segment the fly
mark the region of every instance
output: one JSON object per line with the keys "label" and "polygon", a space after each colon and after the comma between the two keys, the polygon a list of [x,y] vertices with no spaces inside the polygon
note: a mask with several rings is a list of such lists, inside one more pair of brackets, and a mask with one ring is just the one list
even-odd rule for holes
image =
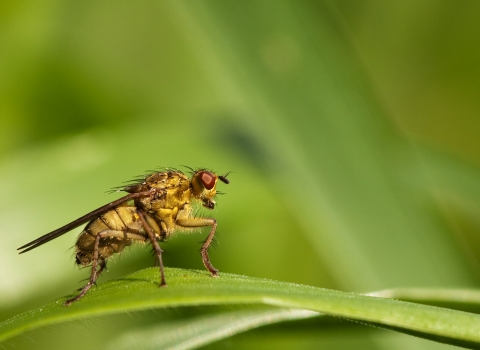
{"label": "fly", "polygon": [[194,217],[192,206],[193,202],[200,202],[202,206],[208,209],[214,209],[215,205],[216,185],[219,180],[229,185],[228,174],[218,176],[215,172],[205,169],[192,170],[193,176],[189,179],[182,171],[166,169],[166,171],[154,172],[127,186],[121,188],[127,195],[101,207],[19,248],[21,254],[40,246],[87,222],[88,223],[80,234],[75,245],[75,254],[76,264],[80,266],[91,266],[91,274],[88,282],[77,296],[64,302],[66,306],[82,298],[95,283],[98,277],[106,267],[106,260],[115,253],[120,253],[124,248],[134,242],[150,242],[158,259],[160,272],[160,287],[166,286],[162,256],[162,250],[158,242],[165,241],[175,230],[211,226],[211,230],[203,244],[200,251],[203,263],[213,277],[218,277],[218,271],[210,262],[208,251],[214,237],[218,221],[212,218]]}

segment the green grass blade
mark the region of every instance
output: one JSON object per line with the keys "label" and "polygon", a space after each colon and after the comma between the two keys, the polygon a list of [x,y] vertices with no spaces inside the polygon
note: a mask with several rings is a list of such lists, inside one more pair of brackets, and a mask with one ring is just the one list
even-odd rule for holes
{"label": "green grass blade", "polygon": [[285,321],[308,318],[318,316],[318,313],[306,310],[290,309],[272,309],[268,310],[257,310],[239,311],[199,317],[193,320],[176,322],[173,324],[152,326],[148,329],[143,329],[134,331],[127,334],[114,341],[108,349],[114,350],[131,349],[173,349],[177,350],[184,349],[194,349],[199,347],[234,335],[245,331],[265,325]]}
{"label": "green grass blade", "polygon": [[10,319],[0,324],[0,340],[4,340],[25,331],[39,327],[88,317],[161,307],[232,304],[262,304],[286,308],[305,309],[394,330],[445,343],[472,348],[480,348],[480,315],[424,305],[300,285],[223,273],[219,279],[213,279],[203,271],[175,269],[167,269],[167,279],[169,287],[158,289],[158,269],[152,268],[136,272],[121,279],[108,282],[89,292],[85,298],[69,307],[63,307],[64,297],[58,300]]}
{"label": "green grass blade", "polygon": [[[134,330],[114,341],[109,348],[113,350],[132,349],[193,349],[234,335],[255,328],[280,322],[322,316],[322,314],[306,310],[296,309],[271,309],[267,310],[245,310],[199,317],[194,319],[165,324],[156,325],[147,329]],[[367,295],[414,302],[457,309],[464,311],[480,312],[480,292],[475,290],[439,289],[405,288],[403,289],[393,289],[370,293]],[[346,322],[334,322],[335,327],[344,327]]]}
{"label": "green grass blade", "polygon": [[480,291],[471,289],[439,289],[417,288],[394,288],[396,289],[385,290],[376,292],[368,293],[369,296],[375,296],[412,302],[448,308],[467,312],[480,313]]}

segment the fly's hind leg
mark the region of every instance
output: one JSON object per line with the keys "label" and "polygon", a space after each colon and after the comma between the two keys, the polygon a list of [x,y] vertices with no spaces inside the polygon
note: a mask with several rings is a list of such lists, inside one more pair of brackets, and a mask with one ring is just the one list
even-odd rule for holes
{"label": "fly's hind leg", "polygon": [[160,287],[163,287],[167,285],[166,283],[163,263],[162,258],[162,254],[163,252],[159,245],[156,237],[150,225],[147,220],[146,216],[147,214],[142,210],[138,208],[137,213],[138,213],[143,226],[145,229],[151,242],[158,260],[160,272]]}
{"label": "fly's hind leg", "polygon": [[[137,234],[120,231],[110,230],[106,230],[98,233],[95,240],[94,247],[94,252],[92,262],[92,266],[90,278],[88,283],[84,286],[79,294],[75,297],[66,301],[64,305],[68,306],[82,298],[95,283],[98,277],[105,268],[106,266],[106,262],[104,258],[99,256],[99,247],[101,239],[107,237],[135,240],[144,240],[143,236]],[[100,266],[97,271],[97,265],[101,265]]]}
{"label": "fly's hind leg", "polygon": [[214,268],[209,259],[208,250],[213,240],[216,231],[217,223],[215,219],[211,218],[182,218],[177,216],[176,224],[182,227],[190,228],[195,227],[213,226],[209,234],[203,244],[200,251],[201,252],[202,260],[204,265],[207,269],[211,273],[212,277],[218,277],[218,269]]}

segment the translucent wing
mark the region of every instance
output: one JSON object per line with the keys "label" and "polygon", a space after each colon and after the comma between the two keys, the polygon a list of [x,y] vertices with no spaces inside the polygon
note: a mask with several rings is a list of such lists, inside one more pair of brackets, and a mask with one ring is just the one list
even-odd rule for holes
{"label": "translucent wing", "polygon": [[123,203],[136,198],[147,197],[153,194],[156,191],[153,189],[151,190],[142,192],[134,193],[129,194],[97,209],[77,219],[72,222],[49,233],[38,238],[33,241],[28,243],[17,249],[22,251],[18,253],[21,254],[31,250],[44,244],[89,221],[118,206]]}

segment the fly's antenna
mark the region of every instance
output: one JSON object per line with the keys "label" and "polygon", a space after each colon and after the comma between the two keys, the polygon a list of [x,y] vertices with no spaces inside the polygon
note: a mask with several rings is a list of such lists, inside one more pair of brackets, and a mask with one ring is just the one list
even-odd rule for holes
{"label": "fly's antenna", "polygon": [[231,175],[231,172],[228,172],[223,175],[218,176],[219,179],[226,184],[229,184],[230,182],[228,178],[227,180],[227,177],[230,173]]}

